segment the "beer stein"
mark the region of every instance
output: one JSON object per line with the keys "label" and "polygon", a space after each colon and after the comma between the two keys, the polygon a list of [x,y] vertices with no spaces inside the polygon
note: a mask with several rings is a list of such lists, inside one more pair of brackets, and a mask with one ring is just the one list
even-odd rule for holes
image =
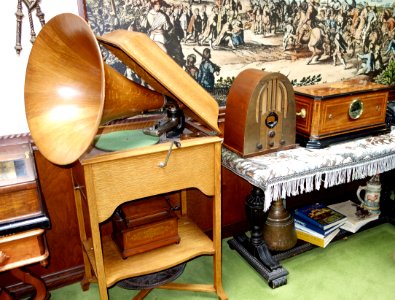
{"label": "beer stein", "polygon": [[[380,182],[379,175],[375,175],[369,180],[365,186],[359,186],[359,187],[356,194],[360,202],[362,207],[372,213],[376,213],[376,214],[380,213],[380,198],[381,186]],[[362,199],[360,194],[364,189],[365,193],[363,199]]]}

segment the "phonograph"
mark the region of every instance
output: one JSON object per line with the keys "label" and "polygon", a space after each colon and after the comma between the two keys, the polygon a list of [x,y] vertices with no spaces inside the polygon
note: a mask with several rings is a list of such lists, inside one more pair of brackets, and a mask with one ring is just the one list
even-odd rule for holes
{"label": "phonograph", "polygon": [[[200,255],[213,255],[213,265],[215,269],[214,284],[182,284],[176,289],[209,292],[214,292],[222,299],[227,299],[221,284],[221,233],[220,194],[221,138],[217,136],[219,107],[214,98],[209,94],[154,42],[145,34],[120,29],[96,38],[85,20],[73,14],[65,13],[50,19],[40,32],[33,46],[28,62],[25,81],[25,107],[28,124],[34,142],[41,153],[52,163],[72,166],[72,176],[80,235],[84,253],[85,275],[82,283],[84,288],[97,279],[101,299],[108,299],[107,288],[125,279],[143,277],[178,266]],[[174,235],[181,237],[171,244],[153,249],[127,257],[122,257],[114,241],[109,237],[101,235],[100,225],[114,216],[114,212],[124,204],[173,192],[185,191],[189,188],[196,188],[213,199],[213,238],[209,239],[186,214],[187,199],[186,192],[180,192],[181,209]],[[102,59],[101,46],[106,48],[135,73],[141,79],[141,83],[130,80],[106,64]],[[147,235],[141,234],[137,238],[153,242],[150,237],[166,238],[164,234],[153,233],[147,229]],[[140,299],[150,292],[150,288],[144,287]],[[145,214],[141,219],[152,220],[152,216]],[[165,231],[167,227],[157,225],[156,229]],[[125,216],[125,223],[136,224]],[[127,120],[114,125],[113,120]],[[151,229],[149,223],[140,225]],[[154,202],[154,215],[158,213]],[[118,130],[126,126],[128,130]],[[134,122],[135,117],[142,121]]]}
{"label": "phonograph", "polygon": [[[34,141],[44,156],[54,163],[64,165],[74,162],[91,146],[100,126],[114,120],[138,115],[156,110],[162,111],[168,117],[152,130],[146,129],[145,132],[155,136],[171,131],[175,134],[180,134],[184,126],[184,113],[206,127],[208,133],[219,132],[217,124],[218,114],[218,106],[215,100],[177,65],[174,61],[143,33],[120,30],[96,37],[86,23],[80,21],[70,14],[62,14],[52,19],[41,32],[35,43],[30,55],[26,73],[25,88],[25,107],[28,124]],[[126,78],[103,61],[98,40],[101,45],[108,49],[139,76],[145,82],[144,86]]]}

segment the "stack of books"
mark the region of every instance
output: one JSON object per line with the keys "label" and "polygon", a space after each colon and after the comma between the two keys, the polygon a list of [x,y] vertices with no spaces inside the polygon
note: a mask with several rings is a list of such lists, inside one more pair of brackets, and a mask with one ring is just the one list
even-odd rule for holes
{"label": "stack of books", "polygon": [[340,231],[340,227],[347,221],[347,217],[341,213],[321,203],[313,203],[315,204],[310,204],[295,210],[294,215],[296,234],[298,239],[299,239],[318,246],[324,248],[331,242]]}
{"label": "stack of books", "polygon": [[363,209],[360,205],[353,202],[349,200],[334,204],[328,206],[331,208],[341,213],[346,216],[347,216],[347,220],[340,228],[347,231],[354,233],[366,224],[379,218],[379,213],[373,213]]}

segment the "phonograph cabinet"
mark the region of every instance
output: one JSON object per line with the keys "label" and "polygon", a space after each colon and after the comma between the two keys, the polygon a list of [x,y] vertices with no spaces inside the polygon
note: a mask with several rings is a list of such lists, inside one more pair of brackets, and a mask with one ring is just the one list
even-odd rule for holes
{"label": "phonograph cabinet", "polygon": [[[205,285],[168,283],[160,287],[216,293],[222,299],[226,299],[221,280],[221,138],[215,135],[219,133],[218,122],[218,104],[211,96],[153,41],[146,34],[124,30],[116,30],[99,37],[94,34],[85,20],[72,14],[66,13],[56,16],[46,23],[37,38],[30,54],[25,83],[25,111],[32,137],[41,153],[53,163],[64,165],[73,164],[72,175],[79,230],[83,248],[86,284],[97,278],[101,299],[108,299],[107,288],[124,279],[151,274],[171,268],[201,255],[213,255],[214,283]],[[111,238],[101,234],[101,227],[123,203],[181,190],[182,209],[178,224],[179,243],[165,246],[123,258],[116,244]],[[96,137],[106,137],[105,129],[111,130],[108,121],[141,115],[147,112],[162,112],[163,116],[155,126],[138,128],[141,135],[158,137],[154,143],[135,148],[110,149],[98,147]],[[186,215],[187,202],[185,189],[195,188],[213,199],[213,239],[208,238]],[[139,76],[150,88],[130,80],[103,62],[102,54],[98,42],[116,56]],[[192,126],[200,132],[182,135],[190,118],[197,122]],[[128,130],[117,131],[126,134],[119,142],[135,140]],[[58,72],[58,65],[67,65],[66,71]],[[144,289],[138,296],[143,296]]]}
{"label": "phonograph cabinet", "polygon": [[[167,155],[170,143],[166,143],[114,153],[99,153],[95,150],[83,156],[72,170],[75,189],[75,197],[81,237],[84,251],[85,275],[88,282],[92,280],[94,273],[98,281],[101,299],[108,299],[107,289],[120,280],[160,271],[172,267],[201,255],[213,255],[214,285],[204,285],[186,284],[182,286],[169,283],[164,288],[195,290],[216,292],[221,299],[225,299],[222,289],[221,278],[221,193],[220,175],[221,169],[221,139],[217,137],[203,137],[181,141],[181,147],[173,149],[165,167],[160,167]],[[186,193],[182,193],[182,217],[178,220],[180,243],[159,248],[123,259],[115,243],[111,238],[101,237],[99,225],[110,217],[118,206],[125,202],[173,191],[184,190],[188,188],[197,188],[205,194],[213,197],[213,240],[206,235],[186,216],[187,204]],[[84,221],[84,214],[87,209],[91,235]]]}

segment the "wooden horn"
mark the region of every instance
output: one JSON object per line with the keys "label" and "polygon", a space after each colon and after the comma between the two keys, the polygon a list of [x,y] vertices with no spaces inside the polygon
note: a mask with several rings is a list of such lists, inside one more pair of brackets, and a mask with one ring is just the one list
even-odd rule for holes
{"label": "wooden horn", "polygon": [[32,48],[27,65],[25,81],[25,111],[30,132],[35,143],[42,154],[50,161],[56,164],[63,165],[69,164],[77,160],[90,146],[97,132],[100,125],[117,118],[132,116],[139,114],[145,110],[158,109],[164,106],[165,100],[163,95],[141,86],[123,76],[103,62],[101,52],[95,36],[86,21],[73,14],[65,13],[52,18],[41,30]]}

